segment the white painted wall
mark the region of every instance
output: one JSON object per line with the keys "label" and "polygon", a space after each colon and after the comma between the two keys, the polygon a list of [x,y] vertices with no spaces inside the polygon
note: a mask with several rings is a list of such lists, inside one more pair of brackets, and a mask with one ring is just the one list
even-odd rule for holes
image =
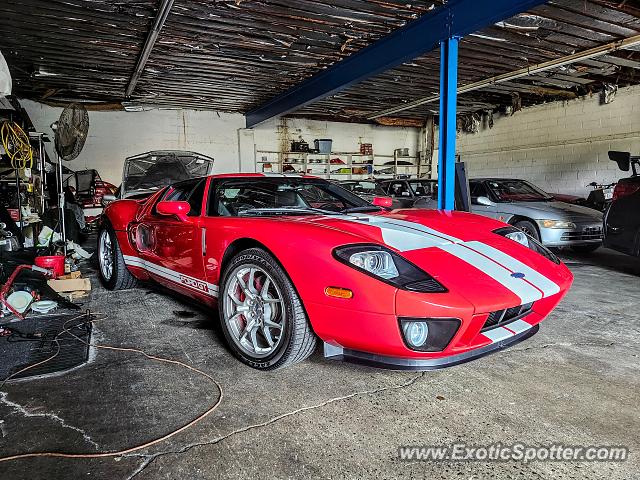
{"label": "white painted wall", "polygon": [[611,183],[626,175],[618,169],[616,164],[608,159],[608,150],[630,151],[640,155],[640,86],[620,89],[614,102],[608,105],[601,105],[598,95],[565,102],[559,102],[527,108],[511,116],[495,117],[495,128],[483,130],[477,134],[459,134],[457,148],[462,160],[467,162],[470,177],[490,176],[523,178],[531,181],[548,192],[573,194],[586,196],[591,188],[585,187],[589,182]]}
{"label": "white painted wall", "polygon": [[[90,125],[89,134],[83,150],[78,158],[65,164],[74,171],[86,168],[96,168],[104,180],[119,185],[121,181],[123,162],[126,157],[153,150],[190,150],[214,157],[216,173],[235,172],[239,170],[239,144],[238,129],[244,128],[244,116],[237,114],[229,114],[210,111],[180,110],[152,110],[141,112],[112,111],[108,112],[89,112]],[[20,101],[38,130],[46,132],[53,140],[53,133],[49,126],[58,119],[62,109],[52,107],[26,100]],[[54,159],[54,148],[52,143],[47,145],[48,154]]]}
{"label": "white painted wall", "polygon": [[[376,154],[392,155],[395,148],[409,148],[411,155],[415,155],[420,130],[413,128],[386,127],[371,125],[312,121],[304,119],[287,119],[288,134],[283,134],[279,120],[270,121],[251,129],[244,129],[245,121],[242,115],[206,111],[184,110],[152,110],[141,112],[110,111],[106,112],[89,112],[90,130],[84,149],[76,160],[65,163],[73,170],[96,168],[103,179],[118,185],[121,181],[123,161],[126,157],[152,150],[173,149],[194,151],[211,156],[215,159],[215,173],[242,172],[255,172],[254,149],[265,150],[279,150],[281,146],[287,145],[286,140],[295,140],[300,136],[311,144],[315,138],[333,138],[333,151],[359,152],[359,142],[373,144]],[[49,125],[58,119],[61,109],[26,100],[20,100],[37,129],[54,137]],[[47,149],[51,158],[55,158],[53,144],[48,144]]]}
{"label": "white painted wall", "polygon": [[272,120],[254,127],[254,134],[256,146],[259,150],[278,151],[290,142],[301,138],[309,143],[312,148],[314,139],[333,139],[332,150],[336,152],[359,152],[360,143],[372,143],[375,154],[384,155],[393,155],[394,150],[398,148],[409,148],[410,155],[415,155],[418,145],[419,129],[415,128],[393,127],[364,124],[318,121],[296,118],[288,118],[286,122],[286,139],[281,127],[283,120]]}

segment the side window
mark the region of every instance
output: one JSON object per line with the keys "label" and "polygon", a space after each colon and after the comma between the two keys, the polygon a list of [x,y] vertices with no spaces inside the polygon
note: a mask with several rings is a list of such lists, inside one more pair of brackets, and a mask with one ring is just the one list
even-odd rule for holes
{"label": "side window", "polygon": [[477,198],[483,196],[488,198],[488,192],[486,186],[481,182],[471,182],[470,185],[470,193],[471,199],[473,204],[477,204]]}
{"label": "side window", "polygon": [[190,211],[188,216],[199,216],[201,213],[202,202],[204,194],[206,182],[206,178],[201,178],[203,179],[192,180],[181,182],[169,188],[168,192],[164,197],[163,201],[187,201],[190,205]]}
{"label": "side window", "polygon": [[393,196],[400,197],[410,197],[411,195],[408,186],[406,182],[395,182],[390,185],[389,194]]}
{"label": "side window", "polygon": [[206,180],[205,178],[202,178],[195,187],[190,193],[187,200],[190,205],[190,209],[189,216],[200,216],[201,214],[202,204],[205,190]]}
{"label": "side window", "polygon": [[[217,196],[218,197],[219,193],[218,188],[220,184],[217,180],[211,180],[209,190],[207,201],[207,207],[206,216],[218,216],[224,214],[228,212],[220,211],[221,206],[220,208]],[[236,188],[233,192],[229,189],[226,190],[227,195],[236,196],[238,195],[240,190]]]}

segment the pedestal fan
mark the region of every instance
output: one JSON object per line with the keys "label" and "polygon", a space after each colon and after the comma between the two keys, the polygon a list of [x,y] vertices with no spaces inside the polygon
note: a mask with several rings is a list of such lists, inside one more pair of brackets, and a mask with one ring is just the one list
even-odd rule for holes
{"label": "pedestal fan", "polygon": [[63,184],[62,160],[68,161],[73,160],[78,157],[84,146],[87,137],[89,126],[89,117],[86,108],[80,104],[72,103],[63,110],[58,121],[53,123],[51,126],[55,133],[55,148],[57,155],[57,181],[59,200],[58,199],[59,221],[61,228],[61,234],[64,245],[64,250],[66,255],[66,233],[65,216],[64,212],[65,204]]}

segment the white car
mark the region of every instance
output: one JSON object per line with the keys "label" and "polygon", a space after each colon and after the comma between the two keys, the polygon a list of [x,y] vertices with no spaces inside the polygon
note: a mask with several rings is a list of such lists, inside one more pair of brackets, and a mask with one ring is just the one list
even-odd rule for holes
{"label": "white car", "polygon": [[603,216],[601,212],[590,208],[557,201],[553,197],[527,181],[516,179],[482,178],[469,181],[471,200],[471,212],[497,219],[512,224],[548,247],[569,247],[578,252],[585,253],[594,251],[601,246],[603,237]]}

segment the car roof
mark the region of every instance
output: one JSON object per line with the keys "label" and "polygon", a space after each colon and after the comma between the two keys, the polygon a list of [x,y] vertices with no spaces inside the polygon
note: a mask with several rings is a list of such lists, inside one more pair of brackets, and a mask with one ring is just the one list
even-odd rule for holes
{"label": "car roof", "polygon": [[386,179],[378,180],[379,183],[384,183],[397,182],[402,181],[415,183],[416,182],[427,182],[436,183],[439,181],[436,179],[407,179],[402,178],[398,179]]}
{"label": "car roof", "polygon": [[218,174],[210,175],[211,178],[218,179],[241,178],[288,178],[299,179],[303,178],[310,179],[319,179],[321,178],[316,176],[310,175],[296,174],[266,173],[226,173],[222,174]]}
{"label": "car roof", "polygon": [[484,178],[477,178],[469,179],[469,181],[519,181],[523,182],[527,180],[513,178],[508,178],[490,177],[486,177]]}

